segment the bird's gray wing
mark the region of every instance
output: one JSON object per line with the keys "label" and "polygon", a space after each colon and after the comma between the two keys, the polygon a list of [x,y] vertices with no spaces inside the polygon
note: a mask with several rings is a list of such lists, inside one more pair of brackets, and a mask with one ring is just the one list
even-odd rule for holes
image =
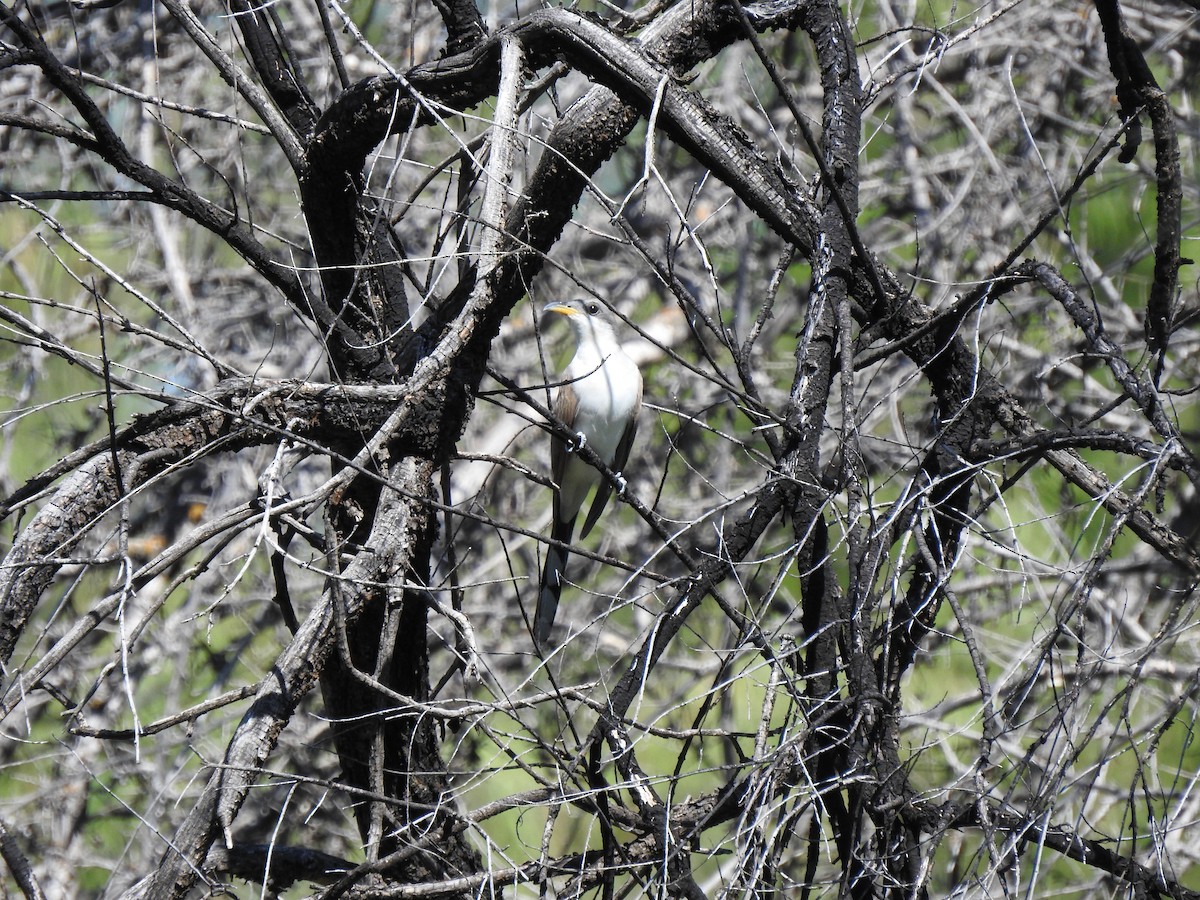
{"label": "bird's gray wing", "polygon": [[[553,500],[554,524],[559,523],[562,519],[560,506],[561,490],[570,454],[567,445],[556,433],[551,440],[551,477],[560,490],[555,491]],[[563,384],[555,392],[552,402],[551,411],[556,419],[571,428],[575,420],[579,400],[571,384]]]}

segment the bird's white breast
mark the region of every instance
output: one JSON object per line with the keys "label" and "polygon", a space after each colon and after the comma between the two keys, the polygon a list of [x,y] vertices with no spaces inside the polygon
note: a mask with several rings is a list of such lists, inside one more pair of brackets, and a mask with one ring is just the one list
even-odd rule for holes
{"label": "bird's white breast", "polygon": [[602,368],[599,356],[586,359],[574,358],[567,373],[578,400],[574,428],[586,436],[591,447],[607,464],[611,463],[627,422],[634,413],[640,394],[641,375],[635,364],[624,353],[617,352],[609,356]]}

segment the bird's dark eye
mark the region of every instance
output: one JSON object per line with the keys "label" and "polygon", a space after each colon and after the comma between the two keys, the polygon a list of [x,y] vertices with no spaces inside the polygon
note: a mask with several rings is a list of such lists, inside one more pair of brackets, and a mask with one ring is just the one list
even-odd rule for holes
{"label": "bird's dark eye", "polygon": [[589,315],[595,315],[599,313],[600,309],[600,305],[596,301],[591,301],[586,304],[586,309]]}

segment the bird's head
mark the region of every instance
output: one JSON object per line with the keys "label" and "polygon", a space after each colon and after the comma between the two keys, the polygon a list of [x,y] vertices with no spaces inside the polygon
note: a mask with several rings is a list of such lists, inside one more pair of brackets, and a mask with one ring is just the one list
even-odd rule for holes
{"label": "bird's head", "polygon": [[569,322],[578,342],[593,341],[600,343],[616,342],[612,316],[607,308],[594,299],[572,299],[564,301],[552,301],[543,308],[543,322],[560,315]]}

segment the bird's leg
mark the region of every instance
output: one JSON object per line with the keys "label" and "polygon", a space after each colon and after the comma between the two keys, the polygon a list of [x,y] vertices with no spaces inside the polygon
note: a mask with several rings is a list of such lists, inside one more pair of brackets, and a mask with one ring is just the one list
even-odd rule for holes
{"label": "bird's leg", "polygon": [[576,453],[583,449],[587,441],[586,435],[581,430],[575,434],[576,440],[573,444],[568,446],[568,452]]}
{"label": "bird's leg", "polygon": [[616,482],[617,492],[616,491],[618,497],[624,497],[628,486],[627,479],[619,472],[614,473],[614,478]]}

